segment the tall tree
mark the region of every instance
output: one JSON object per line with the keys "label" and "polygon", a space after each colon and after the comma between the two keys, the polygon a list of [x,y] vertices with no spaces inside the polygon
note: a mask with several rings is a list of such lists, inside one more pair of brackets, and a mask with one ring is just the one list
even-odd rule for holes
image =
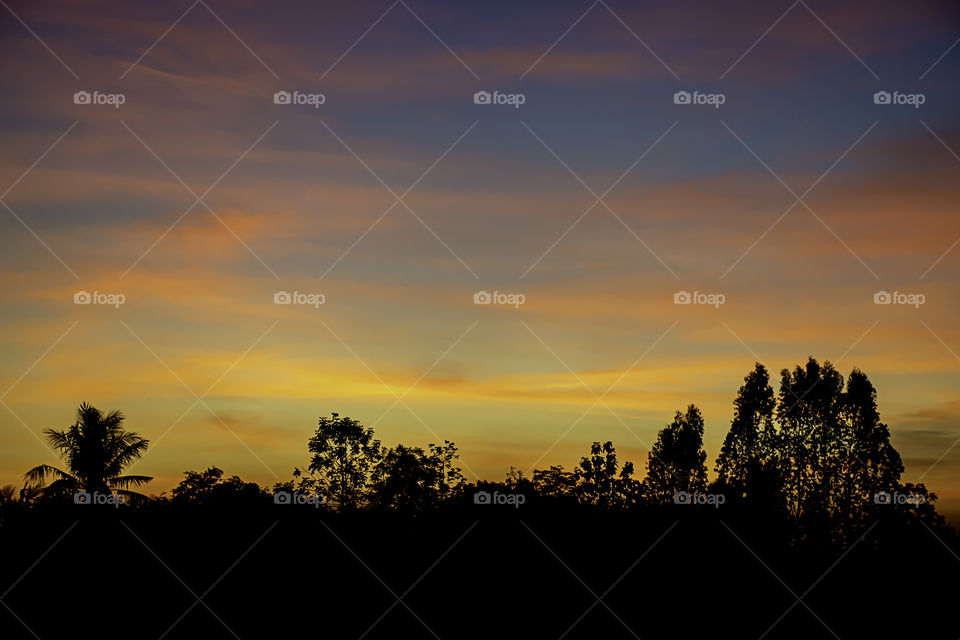
{"label": "tall tree", "polygon": [[48,465],[38,465],[24,475],[28,483],[45,483],[49,479],[54,479],[44,490],[45,494],[64,495],[78,491],[105,493],[115,492],[130,497],[145,499],[143,495],[130,490],[130,487],[139,487],[150,481],[153,477],[142,475],[123,475],[123,470],[143,455],[148,446],[148,441],[136,433],[125,431],[122,427],[125,415],[115,410],[105,414],[91,405],[84,403],[78,408],[74,424],[63,430],[48,429],[44,432],[52,448],[56,450],[66,463],[67,470]]}
{"label": "tall tree", "polygon": [[691,404],[684,413],[677,411],[672,422],[659,432],[657,439],[648,455],[648,466],[644,489],[647,496],[654,502],[665,503],[670,501],[675,493],[682,491],[691,492],[706,492],[706,453],[703,448],[704,421],[698,408]]}
{"label": "tall tree", "polygon": [[838,453],[836,464],[837,490],[830,504],[838,515],[838,529],[841,534],[854,533],[863,528],[873,518],[878,507],[873,498],[880,492],[893,492],[901,490],[900,480],[904,467],[900,456],[890,442],[889,428],[881,420],[877,405],[876,390],[866,375],[858,369],[854,369],[847,378],[846,387],[841,403],[841,415],[843,419],[842,439],[844,447]]}
{"label": "tall tree", "polygon": [[881,420],[877,404],[877,392],[867,376],[855,367],[847,379],[846,390],[843,399],[842,410],[849,449],[856,459],[856,471],[850,472],[867,491],[891,490],[898,487],[904,467],[901,457],[890,442],[890,430]]}
{"label": "tall tree", "polygon": [[840,489],[838,485],[845,481],[836,462],[847,450],[843,439],[843,378],[828,361],[821,366],[812,356],[804,367],[797,366],[792,372],[786,369],[781,370],[781,381],[776,412],[779,429],[778,456],[782,498],[789,513],[798,521],[803,520],[815,528],[829,521],[832,508],[832,499]]}
{"label": "tall tree", "polygon": [[[313,455],[307,470],[309,476],[301,478],[300,488],[318,491],[325,495],[330,505],[342,511],[355,509],[363,505],[367,497],[368,485],[374,467],[380,460],[383,454],[380,442],[373,437],[373,429],[365,428],[357,421],[334,412],[330,417],[320,417],[317,430],[308,442],[308,449]],[[300,477],[301,471],[297,468],[293,475]]]}
{"label": "tall tree", "polygon": [[[874,510],[873,495],[880,491],[892,492],[899,488],[903,465],[901,458],[890,442],[890,431],[882,421],[877,407],[876,390],[863,371],[854,368],[846,382],[828,361],[822,367],[811,357],[805,367],[783,372],[777,413],[780,433],[782,492],[796,520],[808,525],[829,529],[841,536],[862,526]],[[822,526],[829,520],[830,527]]]}
{"label": "tall tree", "polygon": [[734,415],[729,432],[726,436],[716,463],[717,485],[720,491],[731,494],[730,496],[755,502],[769,492],[770,485],[776,485],[775,471],[776,439],[773,418],[776,402],[774,392],[769,382],[769,375],[763,364],[755,363],[755,368],[745,378],[734,401]]}

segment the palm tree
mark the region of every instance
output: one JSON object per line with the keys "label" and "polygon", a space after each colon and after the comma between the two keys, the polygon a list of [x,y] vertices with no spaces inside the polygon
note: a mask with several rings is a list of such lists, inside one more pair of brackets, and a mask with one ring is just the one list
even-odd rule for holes
{"label": "palm tree", "polygon": [[51,478],[55,480],[43,490],[46,494],[63,495],[79,491],[106,493],[116,493],[134,498],[146,498],[141,494],[131,491],[130,487],[139,487],[153,479],[149,476],[137,475],[120,475],[124,468],[141,457],[148,447],[148,441],[135,433],[126,431],[122,427],[124,414],[115,410],[105,414],[91,405],[83,403],[78,407],[76,422],[65,430],[48,429],[44,432],[50,444],[66,462],[69,472],[49,465],[38,465],[25,474],[26,482],[44,483]]}

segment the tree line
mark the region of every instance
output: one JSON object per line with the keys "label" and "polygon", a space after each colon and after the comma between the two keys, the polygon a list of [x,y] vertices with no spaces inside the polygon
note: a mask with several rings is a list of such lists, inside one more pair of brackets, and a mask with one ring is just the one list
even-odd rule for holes
{"label": "tree line", "polygon": [[233,476],[225,479],[219,467],[187,472],[170,494],[149,497],[135,490],[153,480],[147,475],[125,475],[122,471],[146,452],[149,441],[123,428],[124,415],[119,411],[103,412],[85,403],[79,407],[74,424],[63,430],[48,429],[45,434],[52,448],[62,456],[66,469],[41,464],[25,473],[25,486],[0,488],[0,509],[25,508],[44,502],[76,500],[78,495],[115,496],[130,508],[146,504],[203,505],[275,500],[280,496],[314,496],[313,504],[331,512],[392,511],[413,514],[469,502],[479,492],[497,491],[525,495],[524,503],[556,507],[630,511],[707,505],[749,514],[788,526],[794,535],[846,540],[883,516],[943,527],[944,522],[933,506],[937,497],[922,484],[902,483],[903,461],[890,441],[890,431],[879,415],[876,390],[864,372],[854,368],[846,379],[828,362],[821,364],[811,357],[804,365],[780,371],[779,390],[773,390],[768,370],[759,363],[746,375],[733,403],[733,419],[714,465],[715,479],[708,480],[707,455],[703,446],[704,420],[700,410],[692,403],[660,431],[647,456],[646,476],[639,479],[633,462],[620,462],[612,442],[595,442],[572,470],[556,465],[527,474],[511,467],[503,482],[466,482],[455,443],[386,447],[357,420],[335,413],[320,418],[307,447],[310,457],[305,467],[293,469],[293,478],[267,489]]}

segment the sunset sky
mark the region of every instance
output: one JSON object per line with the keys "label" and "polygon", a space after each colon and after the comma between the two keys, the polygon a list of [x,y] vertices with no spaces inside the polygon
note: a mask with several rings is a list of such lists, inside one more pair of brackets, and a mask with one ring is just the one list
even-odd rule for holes
{"label": "sunset sky", "polygon": [[[690,3],[560,2],[546,4],[422,2],[91,2],[5,0],[0,8],[0,271],[0,439],[0,484],[20,484],[26,468],[58,461],[39,437],[45,428],[69,426],[80,401],[126,412],[127,426],[153,442],[135,471],[156,476],[148,492],[170,490],[186,470],[213,466],[269,486],[307,462],[306,443],[320,415],[334,411],[359,419],[389,445],[454,440],[469,478],[501,479],[509,467],[573,466],[595,440],[613,440],[622,458],[645,464],[647,447],[676,410],[695,402],[704,412],[710,468],[730,422],[735,391],[756,360],[777,373],[813,357],[869,374],[911,481],[924,481],[954,521],[960,513],[960,297],[960,9],[952,2],[891,3],[761,2]],[[478,291],[523,294],[522,306],[473,304]],[[278,291],[325,295],[322,306],[273,304]],[[723,295],[721,306],[673,304],[679,291]],[[80,291],[124,295],[122,306],[73,303]],[[323,105],[274,103],[277,91],[324,95]],[[478,91],[523,95],[523,104],[475,104]],[[920,305],[873,303],[880,291],[923,295]],[[675,93],[723,96],[723,104],[676,104]],[[122,97],[122,104],[75,104],[75,93]],[[902,104],[875,104],[877,91]]]}

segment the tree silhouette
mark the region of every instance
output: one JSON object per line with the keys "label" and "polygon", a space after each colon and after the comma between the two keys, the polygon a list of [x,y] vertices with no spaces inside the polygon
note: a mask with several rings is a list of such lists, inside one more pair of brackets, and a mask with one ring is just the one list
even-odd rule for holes
{"label": "tree silhouette", "polygon": [[[875,497],[882,492],[890,493],[898,491],[925,496],[924,500],[936,500],[922,485],[903,487],[899,481],[904,468],[899,454],[890,443],[890,429],[880,420],[876,390],[862,370],[853,369],[846,382],[828,361],[822,365],[810,357],[804,368],[796,367],[793,372],[783,369],[777,407],[779,487],[783,504],[802,531],[828,533],[839,540],[855,535],[880,513],[889,513],[891,509],[876,502]],[[929,509],[913,509],[912,513],[920,515],[929,513]]]}
{"label": "tree silhouette", "polygon": [[116,492],[129,497],[145,499],[143,495],[129,490],[129,487],[139,487],[153,479],[149,476],[139,475],[121,475],[125,467],[141,457],[148,447],[148,441],[135,433],[126,431],[121,427],[125,416],[119,411],[114,410],[106,414],[83,402],[77,411],[75,424],[64,430],[49,429],[44,432],[50,445],[57,451],[67,464],[68,472],[49,465],[40,465],[25,473],[27,483],[45,484],[50,477],[55,480],[43,489],[45,494],[59,496],[78,491],[106,493]]}
{"label": "tree silhouette", "polygon": [[811,356],[804,367],[797,366],[792,372],[787,369],[782,370],[776,415],[779,428],[778,446],[782,499],[786,507],[796,521],[804,520],[811,524],[828,522],[831,509],[831,497],[837,493],[838,474],[840,467],[834,465],[844,447],[841,436],[843,378],[828,361],[822,366]]}
{"label": "tree silhouette", "polygon": [[836,511],[846,514],[846,518],[851,526],[864,525],[876,507],[873,496],[882,491],[889,492],[896,491],[900,486],[900,479],[904,468],[900,455],[890,443],[890,433],[888,427],[881,422],[876,399],[876,391],[866,374],[854,368],[847,380],[845,393],[842,398],[841,415],[843,419],[841,436],[846,450],[839,451],[837,463],[838,494],[832,502]]}
{"label": "tree silhouette", "polygon": [[717,479],[717,491],[738,499],[766,504],[775,500],[777,437],[773,421],[773,415],[776,404],[774,392],[769,383],[769,374],[762,364],[756,362],[754,370],[747,375],[734,401],[734,415],[729,432],[725,438],[716,463]]}
{"label": "tree silhouette", "polygon": [[394,448],[388,449],[374,467],[370,490],[370,501],[372,506],[411,512],[424,509],[436,503],[438,477],[435,463],[419,447],[407,447],[401,444]]}
{"label": "tree silhouette", "polygon": [[648,455],[648,466],[644,489],[645,495],[655,503],[668,503],[677,492],[706,492],[706,453],[703,449],[702,443],[704,428],[704,421],[698,408],[691,403],[684,414],[677,410],[673,422],[659,432],[657,439]]}
{"label": "tree silhouette", "polygon": [[632,478],[634,467],[633,462],[626,462],[620,470],[615,448],[611,442],[607,441],[602,445],[598,442],[592,443],[590,456],[581,458],[579,468],[575,471],[576,490],[581,502],[605,508],[621,507],[631,503],[637,496],[637,483]]}
{"label": "tree silhouette", "polygon": [[[921,484],[900,484],[904,466],[878,410],[876,390],[864,372],[854,368],[846,380],[828,363],[809,358],[805,365],[782,370],[779,389],[775,394],[766,368],[758,362],[744,378],[734,402],[734,415],[716,462],[717,478],[710,488],[737,504],[736,513],[779,531],[775,536],[830,544],[848,542],[879,520],[911,525],[941,526],[944,521],[932,504],[938,498]],[[703,448],[704,420],[698,408],[691,404],[660,431],[649,454],[645,481],[634,480],[634,463],[620,462],[612,442],[593,442],[588,453],[571,472],[559,465],[533,471],[532,478],[512,466],[504,483],[465,483],[456,445],[448,440],[422,448],[400,444],[386,449],[359,421],[334,413],[321,419],[307,446],[312,455],[307,470],[294,469],[294,481],[276,483],[274,491],[322,493],[329,508],[347,512],[366,507],[374,510],[416,513],[445,506],[454,509],[471,502],[458,499],[470,488],[522,493],[536,499],[529,504],[583,505],[602,510],[625,510],[646,503],[669,504],[678,492],[706,492],[707,486],[706,454]],[[1,517],[28,512],[39,496],[62,496],[76,491],[115,492],[143,497],[129,490],[150,481],[151,477],[120,474],[147,449],[148,441],[122,428],[124,417],[118,410],[106,414],[86,404],[79,406],[75,423],[65,430],[47,430],[46,436],[67,463],[66,470],[42,464],[25,474],[27,483],[18,496],[15,486],[0,487]],[[236,476],[225,478],[222,469],[212,466],[201,472],[189,470],[165,503],[233,506],[240,500],[269,505],[269,492]]]}
{"label": "tree silhouette", "polygon": [[0,528],[2,528],[8,519],[32,507],[42,497],[42,485],[35,483],[25,483],[18,491],[14,485],[6,485],[0,488]]}
{"label": "tree silhouette", "polygon": [[435,489],[441,502],[456,494],[462,487],[465,481],[459,462],[459,453],[456,445],[452,442],[445,440],[442,445],[428,444],[429,460],[432,464],[435,482]]}
{"label": "tree silhouette", "polygon": [[504,485],[514,491],[520,491],[532,486],[531,480],[526,476],[524,470],[516,468],[511,465],[506,474]]}
{"label": "tree silhouette", "polygon": [[214,466],[202,472],[185,471],[185,478],[172,490],[173,502],[178,503],[201,504],[219,502],[245,500],[254,500],[262,497],[266,494],[257,484],[245,482],[238,476],[234,475],[224,480],[222,470]]}
{"label": "tree silhouette", "polygon": [[0,488],[0,506],[13,503],[18,503],[22,505],[34,504],[41,496],[43,491],[43,486],[38,483],[25,483],[18,491],[14,485],[5,485]]}
{"label": "tree silhouette", "polygon": [[300,479],[299,488],[303,490],[314,491],[325,495],[329,504],[341,511],[356,509],[363,504],[367,497],[368,487],[372,471],[383,455],[380,442],[373,438],[373,429],[366,429],[357,421],[334,412],[330,418],[320,417],[317,430],[308,442],[308,449],[313,455],[305,478],[299,469],[295,469],[294,475]]}
{"label": "tree silhouette", "polygon": [[533,485],[535,490],[539,495],[550,498],[574,498],[577,480],[576,472],[565,471],[563,465],[551,466],[547,470],[533,470]]}
{"label": "tree silhouette", "polygon": [[221,480],[224,471],[216,467],[211,467],[201,473],[189,470],[184,472],[185,478],[172,491],[173,499],[186,502],[198,502],[212,493],[213,489]]}

